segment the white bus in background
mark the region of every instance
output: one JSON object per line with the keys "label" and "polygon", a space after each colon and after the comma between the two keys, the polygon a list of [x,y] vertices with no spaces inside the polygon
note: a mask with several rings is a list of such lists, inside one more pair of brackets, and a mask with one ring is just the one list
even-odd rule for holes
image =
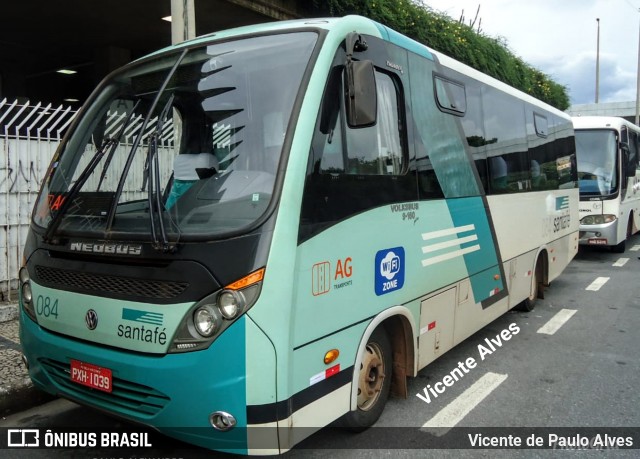
{"label": "white bus in background", "polygon": [[614,252],[625,252],[626,240],[640,228],[640,172],[638,168],[638,151],[640,136],[640,128],[621,117],[573,117],[575,133],[580,193],[580,244],[610,246]]}

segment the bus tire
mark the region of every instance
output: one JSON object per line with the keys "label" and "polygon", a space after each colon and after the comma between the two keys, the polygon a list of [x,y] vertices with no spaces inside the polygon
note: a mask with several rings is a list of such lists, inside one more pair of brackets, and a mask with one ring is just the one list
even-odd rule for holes
{"label": "bus tire", "polygon": [[532,282],[532,290],[529,296],[515,307],[516,309],[524,312],[531,312],[535,307],[538,298],[542,298],[542,291],[543,287],[542,282],[542,275],[540,261],[539,259],[536,264],[536,267],[532,274],[533,277]]}
{"label": "bus tire", "polygon": [[383,410],[389,395],[392,378],[392,349],[386,332],[383,327],[378,327],[370,336],[365,347],[361,360],[361,364],[358,370],[357,409],[349,412],[343,416],[342,421],[343,425],[353,431],[360,432],[365,430],[377,421]]}

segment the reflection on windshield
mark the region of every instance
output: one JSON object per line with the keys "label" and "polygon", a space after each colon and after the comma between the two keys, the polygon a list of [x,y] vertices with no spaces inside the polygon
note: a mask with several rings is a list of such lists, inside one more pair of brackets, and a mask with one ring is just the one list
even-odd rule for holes
{"label": "reflection on windshield", "polygon": [[[286,133],[295,98],[317,37],[314,32],[263,36],[211,45],[191,50],[179,61],[179,54],[165,55],[129,68],[106,83],[87,109],[53,164],[34,214],[34,223],[45,228],[55,219],[57,230],[66,234],[119,232],[151,235],[151,225],[165,229],[174,242],[179,235],[215,235],[244,228],[260,218],[270,202]],[[149,213],[150,205],[159,207],[157,222]],[[178,66],[171,75],[171,68],[179,62]]]}
{"label": "reflection on windshield", "polygon": [[578,170],[580,193],[584,195],[599,196],[606,196],[615,193],[618,188],[618,179],[616,158],[617,154],[617,144],[615,132],[611,130],[576,130],[575,134],[578,163]]}

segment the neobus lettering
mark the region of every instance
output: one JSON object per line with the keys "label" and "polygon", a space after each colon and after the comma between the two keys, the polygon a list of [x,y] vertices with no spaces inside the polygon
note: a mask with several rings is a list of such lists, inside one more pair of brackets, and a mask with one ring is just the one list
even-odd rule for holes
{"label": "neobus lettering", "polygon": [[144,325],[140,327],[126,325],[119,325],[117,335],[124,338],[139,341],[163,345],[166,344],[166,328],[161,329],[157,326],[151,329],[147,328],[145,329]]}
{"label": "neobus lettering", "polygon": [[70,245],[70,250],[75,251],[101,254],[134,255],[140,255],[142,251],[142,246],[138,245],[118,244],[90,243],[72,242]]}

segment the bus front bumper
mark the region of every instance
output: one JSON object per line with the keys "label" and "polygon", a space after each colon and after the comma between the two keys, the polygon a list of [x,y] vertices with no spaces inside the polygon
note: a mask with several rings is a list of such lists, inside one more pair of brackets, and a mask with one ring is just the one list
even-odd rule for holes
{"label": "bus front bumper", "polygon": [[[247,417],[244,318],[239,319],[206,350],[176,354],[154,355],[128,352],[71,339],[47,331],[31,320],[20,308],[20,337],[25,357],[29,364],[29,374],[36,387],[50,393],[154,428],[163,434],[206,448],[247,455]],[[70,381],[70,360],[75,360],[111,370],[113,381],[111,394]],[[226,432],[218,431],[211,426],[210,415],[219,411],[232,414],[237,422],[236,427]],[[277,445],[277,429],[273,429],[273,443]]]}
{"label": "bus front bumper", "polygon": [[579,245],[592,245],[611,246],[615,245],[619,242],[617,239],[617,220],[612,222],[596,225],[580,225],[579,230]]}

